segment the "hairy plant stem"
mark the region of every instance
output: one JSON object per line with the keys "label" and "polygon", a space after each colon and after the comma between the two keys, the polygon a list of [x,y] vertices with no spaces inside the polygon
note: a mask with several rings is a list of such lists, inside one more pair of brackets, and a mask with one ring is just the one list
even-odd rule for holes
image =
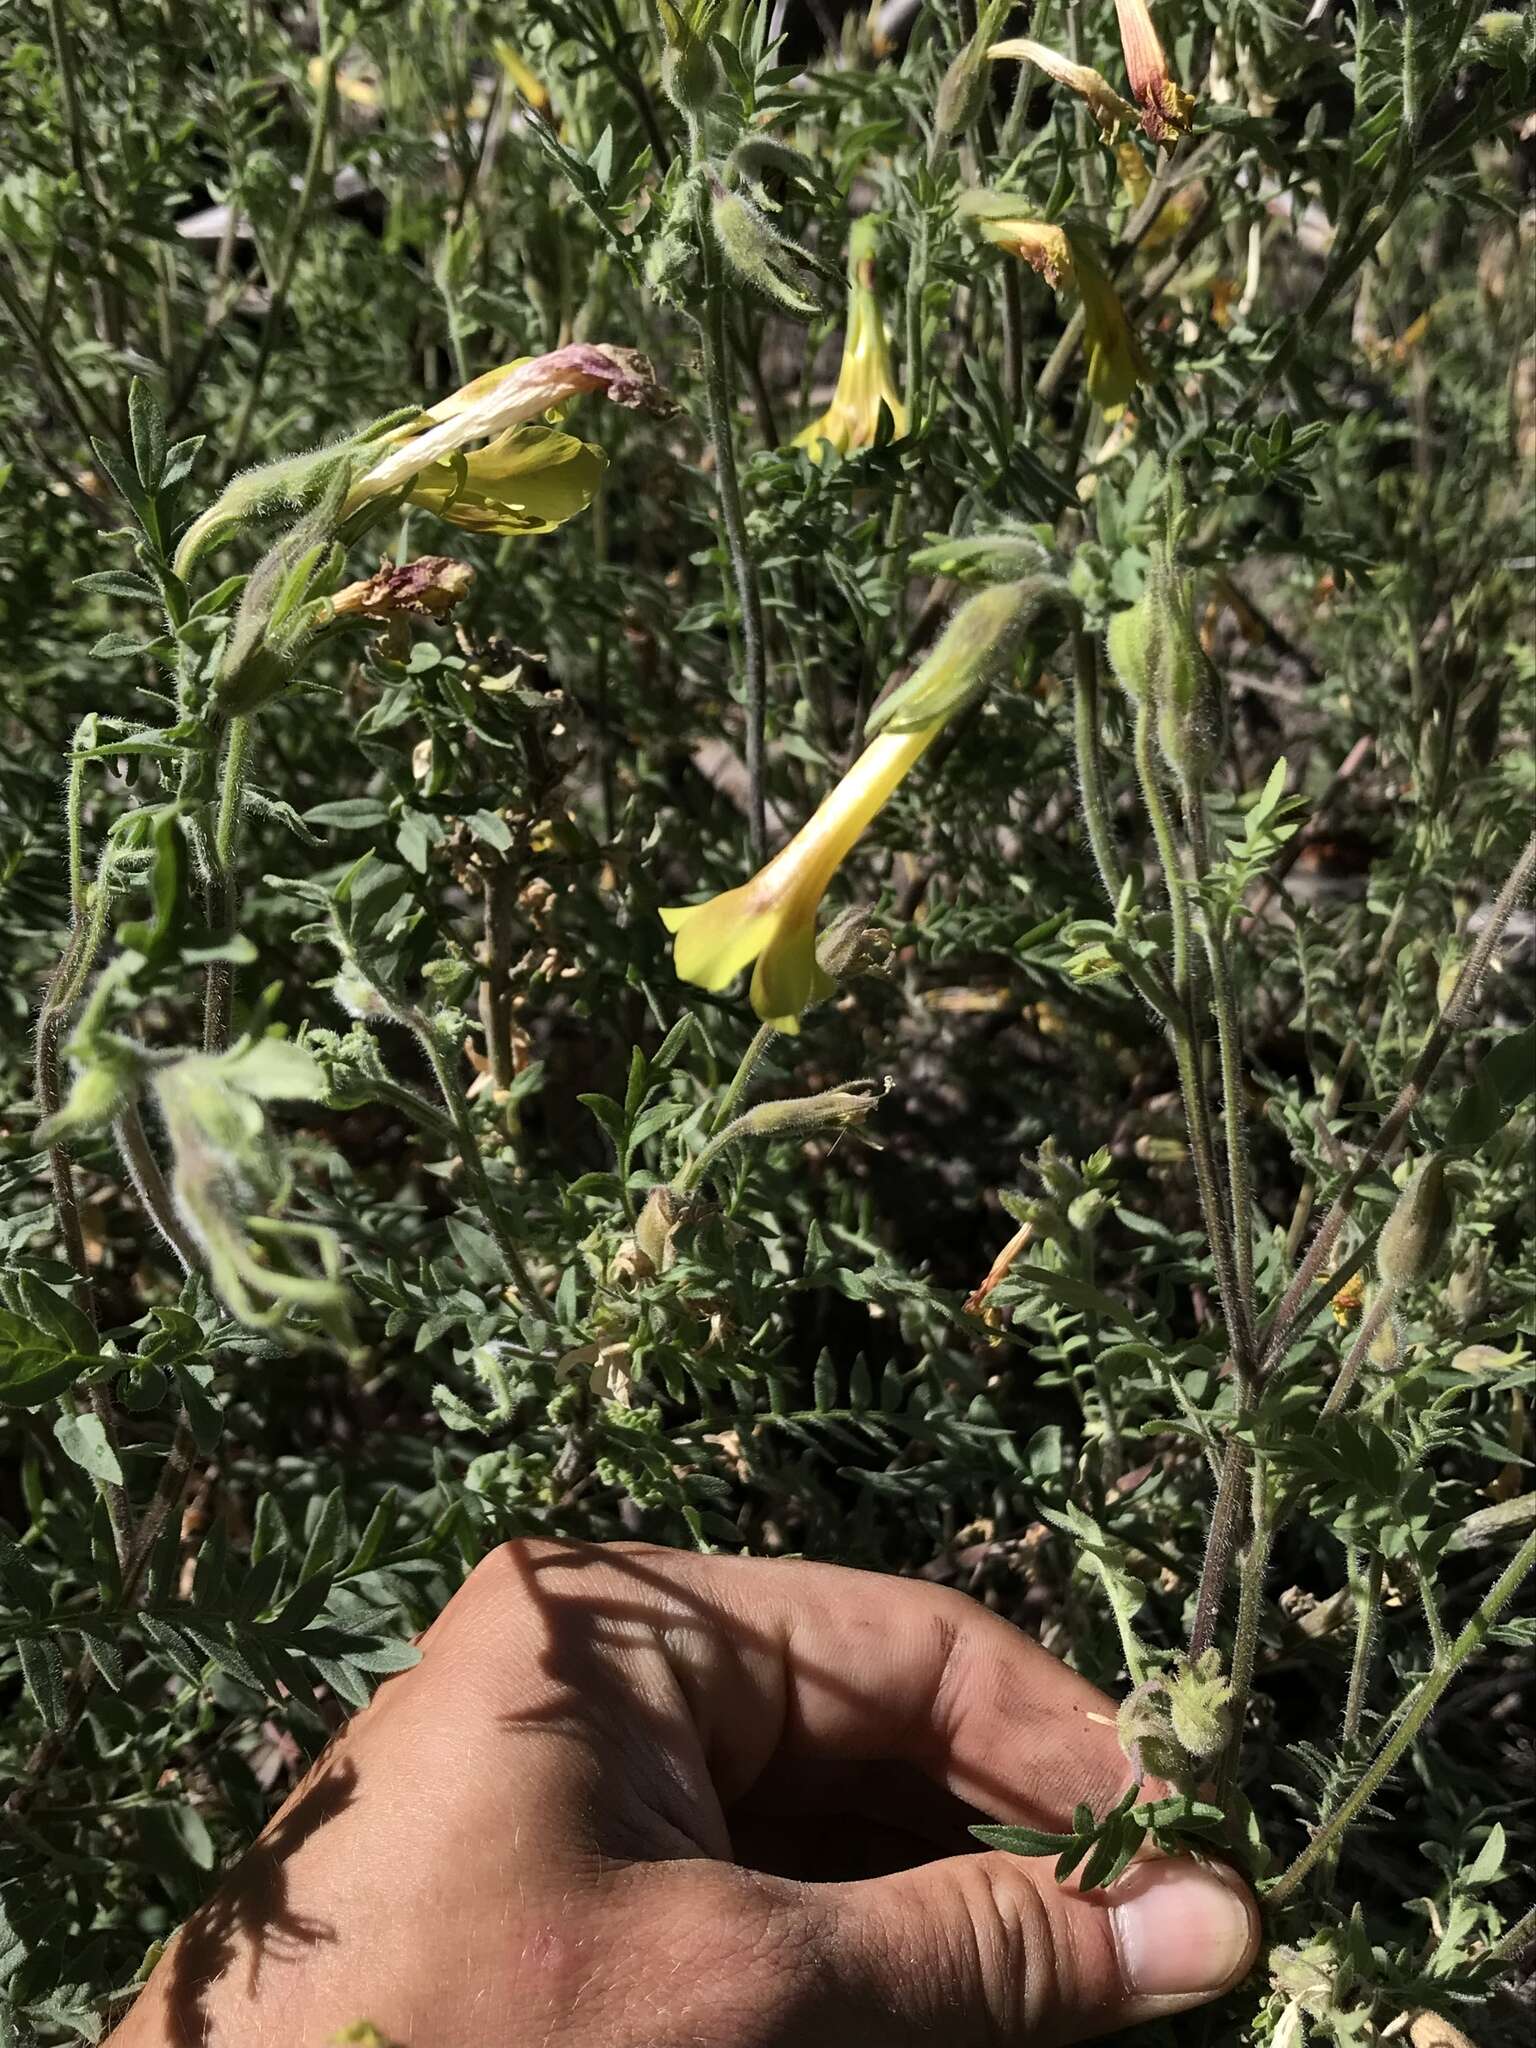
{"label": "hairy plant stem", "polygon": [[[1100,681],[1095,637],[1079,628],[1073,631],[1074,679],[1074,739],[1084,822],[1096,866],[1112,914],[1118,910],[1125,879],[1114,845],[1102,762]],[[1153,969],[1138,962],[1129,962],[1125,970],[1135,989],[1167,1025],[1174,1021],[1176,1002]]]}
{"label": "hairy plant stem", "polygon": [[1353,1166],[1261,1338],[1260,1372],[1267,1372],[1283,1354],[1305,1298],[1321,1272],[1351,1210],[1359,1187],[1390,1155],[1423,1095],[1453,1036],[1466,1020],[1485,972],[1511,915],[1530,887],[1536,871],[1536,836],[1533,832],[1490,909],[1484,927],[1390,1112]]}
{"label": "hairy plant stem", "polygon": [[1399,1290],[1383,1281],[1362,1321],[1360,1328],[1320,1412],[1324,1420],[1339,1412],[1348,1399],[1378,1334],[1390,1317]]}
{"label": "hairy plant stem", "polygon": [[184,1273],[190,1273],[199,1262],[196,1248],[180,1219],[158,1159],[151,1144],[136,1101],[124,1106],[113,1123],[113,1135],[129,1178],[150,1221],[175,1256]]}
{"label": "hairy plant stem", "polygon": [[766,857],[765,731],[766,725],[766,646],[759,573],[748,539],[736,459],[723,278],[710,223],[708,195],[702,186],[695,214],[703,275],[703,305],[699,320],[703,349],[704,381],[721,516],[736,591],[743,650],[746,730],[745,757],[748,785],[747,815],[752,859],[760,865]]}
{"label": "hairy plant stem", "polygon": [[[231,719],[223,752],[218,803],[212,836],[201,830],[200,838],[206,870],[205,885],[210,930],[217,943],[228,943],[235,936],[239,907],[238,881],[235,867],[244,783],[252,737],[252,719],[244,715]],[[235,968],[230,960],[213,960],[206,967],[203,1050],[215,1055],[228,1049],[231,1027]]]}
{"label": "hairy plant stem", "polygon": [[1488,1952],[1487,1962],[1496,1966],[1519,1961],[1536,1941],[1536,1907],[1532,1907],[1504,1933]]}
{"label": "hairy plant stem", "polygon": [[[64,1030],[93,967],[100,948],[110,896],[111,856],[104,854],[91,890],[85,891],[77,854],[81,785],[72,765],[69,789],[71,860],[70,866],[72,931],[39,1010],[34,1043],[34,1090],[41,1120],[56,1117],[63,1103],[60,1061]],[[46,1148],[51,1190],[66,1257],[75,1277],[73,1291],[76,1307],[95,1325],[96,1308],[71,1160],[62,1142]],[[120,1481],[99,1480],[96,1488],[107,1509],[119,1566],[123,1565],[131,1542],[132,1520],[127,1489]],[[87,1404],[114,1455],[117,1449],[116,1421],[108,1387],[95,1383],[86,1390]]]}
{"label": "hairy plant stem", "polygon": [[[1243,1349],[1249,1359],[1256,1357],[1256,1306],[1253,1249],[1253,1206],[1244,1097],[1244,1064],[1241,1025],[1225,931],[1217,929],[1208,906],[1202,901],[1199,922],[1211,978],[1212,1005],[1216,1020],[1221,1071],[1229,1204],[1237,1291],[1231,1312],[1241,1325]],[[1197,884],[1204,890],[1209,877],[1208,834],[1203,795],[1191,776],[1183,778],[1183,805]]]}
{"label": "hairy plant stem", "polygon": [[1152,708],[1144,701],[1137,711],[1135,753],[1142,791],[1164,875],[1173,933],[1172,978],[1177,1007],[1169,1025],[1185,1106],[1198,1191],[1217,1276],[1222,1311],[1240,1384],[1248,1384],[1252,1377],[1252,1363],[1242,1317],[1227,1221],[1219,1197],[1214,1148],[1197,1025],[1191,970],[1191,935],[1187,883],[1162,790],[1154,742]]}
{"label": "hairy plant stem", "polygon": [[533,1307],[542,1296],[511,1233],[491,1187],[468,1099],[429,1019],[418,1011],[395,1012],[397,1019],[413,1032],[427,1057],[452,1124],[466,1173],[485,1221],[527,1306]]}
{"label": "hairy plant stem", "polygon": [[256,357],[231,437],[225,469],[226,478],[238,468],[244,457],[254,417],[289,296],[303,240],[321,181],[326,144],[336,100],[336,71],[344,44],[330,37],[328,0],[316,0],[316,25],[321,67],[305,165],[274,276],[270,280],[270,293]]}
{"label": "hairy plant stem", "polygon": [[1386,1735],[1351,1792],[1329,1816],[1305,1848],[1267,1891],[1266,1904],[1273,1910],[1293,1896],[1307,1876],[1342,1837],[1412,1745],[1463,1665],[1483,1646],[1499,1616],[1536,1564],[1536,1535],[1532,1533],[1485,1596],[1476,1612],[1411,1696],[1400,1718]]}
{"label": "hairy plant stem", "polygon": [[761,1023],[755,1033],[710,1121],[709,1134],[712,1139],[730,1122],[755,1070],[777,1033],[772,1025]]}
{"label": "hairy plant stem", "polygon": [[1240,1575],[1239,1607],[1231,1666],[1230,1735],[1221,1766],[1220,1785],[1223,1802],[1236,1785],[1244,1728],[1256,1661],[1264,1585],[1278,1524],[1270,1493],[1266,1461],[1258,1454],[1251,1456],[1250,1533]]}
{"label": "hairy plant stem", "polygon": [[1356,1638],[1340,1736],[1341,1748],[1347,1752],[1358,1744],[1380,1620],[1384,1575],[1384,1561],[1379,1553],[1373,1553],[1367,1570],[1363,1592],[1356,1601]]}
{"label": "hairy plant stem", "polygon": [[[1212,1647],[1232,1565],[1241,1538],[1244,1508],[1244,1489],[1248,1476],[1251,1454],[1249,1445],[1242,1439],[1229,1436],[1225,1448],[1208,1533],[1188,1651],[1192,1661]],[[1246,1407],[1245,1389],[1239,1384],[1239,1413]]]}

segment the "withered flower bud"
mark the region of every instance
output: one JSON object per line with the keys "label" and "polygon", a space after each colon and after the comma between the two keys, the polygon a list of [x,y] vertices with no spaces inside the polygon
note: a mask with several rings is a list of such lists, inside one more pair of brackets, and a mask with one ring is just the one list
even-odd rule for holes
{"label": "withered flower bud", "polygon": [[345,586],[330,600],[335,616],[389,619],[404,615],[441,617],[466,597],[475,574],[471,565],[444,556],[424,556],[397,567],[386,557],[373,575]]}

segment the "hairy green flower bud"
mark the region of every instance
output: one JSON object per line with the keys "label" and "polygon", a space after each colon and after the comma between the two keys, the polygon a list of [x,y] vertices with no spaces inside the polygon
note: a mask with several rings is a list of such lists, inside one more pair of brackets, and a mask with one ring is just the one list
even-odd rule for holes
{"label": "hairy green flower bud", "polygon": [[914,552],[909,565],[914,573],[941,575],[965,582],[1013,582],[1050,569],[1049,529],[1008,523],[990,532],[960,536],[930,535],[928,545]]}
{"label": "hairy green flower bud", "polygon": [[1426,1160],[1403,1191],[1378,1241],[1376,1264],[1383,1283],[1395,1289],[1409,1288],[1426,1278],[1438,1262],[1446,1246],[1453,1219],[1453,1209],[1446,1178],[1444,1157],[1437,1154]]}
{"label": "hairy green flower bud", "polygon": [[778,308],[805,320],[814,317],[820,308],[804,288],[810,271],[803,251],[776,230],[761,211],[740,193],[721,190],[713,200],[710,219],[714,237],[730,269]]}
{"label": "hairy green flower bud", "polygon": [[1162,542],[1147,573],[1141,596],[1129,608],[1112,614],[1107,630],[1107,650],[1112,668],[1124,691],[1138,704],[1149,704],[1156,712],[1158,741],[1164,758],[1180,781],[1200,782],[1208,772],[1217,736],[1219,694],[1215,672],[1199,641],[1194,622],[1194,578],[1178,565],[1177,543],[1188,519],[1177,469],[1170,470],[1164,492]]}
{"label": "hairy green flower bud", "polygon": [[1147,699],[1152,689],[1156,616],[1145,592],[1135,604],[1111,614],[1106,631],[1106,648],[1112,672],[1126,695],[1138,704]]}
{"label": "hairy green flower bud", "polygon": [[977,120],[985,104],[989,85],[984,49],[973,41],[953,59],[941,83],[935,106],[935,140],[939,147],[946,146],[967,132]]}
{"label": "hairy green flower bud", "polygon": [[1163,1681],[1156,1678],[1135,1689],[1120,1705],[1116,1727],[1118,1740],[1138,1779],[1156,1776],[1181,1787],[1192,1782],[1190,1759],[1173,1733],[1167,1690]]}
{"label": "hairy green flower bud", "polygon": [[683,115],[704,115],[728,87],[718,56],[707,41],[690,36],[682,46],[668,46],[662,57],[661,82],[668,97]]}
{"label": "hairy green flower bud", "polygon": [[1192,1663],[1185,1662],[1169,1682],[1168,1695],[1171,1724],[1175,1737],[1192,1759],[1204,1763],[1216,1757],[1225,1747],[1230,1730],[1231,1685],[1222,1672],[1220,1652],[1212,1648]]}
{"label": "hairy green flower bud", "polygon": [[1452,1272],[1446,1286],[1446,1301],[1453,1315],[1463,1324],[1475,1321],[1486,1305],[1488,1294],[1489,1251],[1486,1244],[1480,1242],[1473,1245]]}
{"label": "hairy green flower bud", "polygon": [[872,1081],[857,1081],[809,1096],[762,1103],[744,1113],[729,1129],[739,1139],[802,1137],[859,1127],[871,1116],[889,1087]]}
{"label": "hairy green flower bud", "polygon": [[866,734],[911,732],[955,715],[984,691],[1007,678],[1031,629],[1048,609],[1071,603],[1059,578],[1036,575],[1019,581],[983,588],[967,599],[952,616],[939,640],[917,669],[877,704],[866,722]]}

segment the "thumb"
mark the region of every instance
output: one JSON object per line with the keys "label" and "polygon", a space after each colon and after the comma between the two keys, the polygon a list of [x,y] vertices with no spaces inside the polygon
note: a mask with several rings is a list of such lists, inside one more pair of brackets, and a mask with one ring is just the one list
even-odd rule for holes
{"label": "thumb", "polygon": [[941,2040],[958,2048],[1053,2048],[1198,2006],[1226,1991],[1247,1972],[1257,1949],[1260,1925],[1251,1897],[1234,1872],[1183,1858],[1151,1858],[1134,1864],[1110,1891],[1081,1895],[1054,1882],[1051,1861],[991,1853],[950,1858],[874,1880],[819,1888],[830,1908],[831,1933],[817,1946],[851,2016],[863,2013],[882,2048]]}

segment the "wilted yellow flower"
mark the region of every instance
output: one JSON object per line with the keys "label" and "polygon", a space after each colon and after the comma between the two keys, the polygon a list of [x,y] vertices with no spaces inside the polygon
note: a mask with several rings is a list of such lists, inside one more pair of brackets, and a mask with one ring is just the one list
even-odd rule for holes
{"label": "wilted yellow flower", "polygon": [[599,449],[534,421],[584,392],[601,391],[614,402],[631,407],[655,403],[656,388],[645,360],[629,350],[577,343],[536,358],[518,360],[478,377],[424,414],[420,422],[390,435],[385,452],[351,489],[342,512],[345,518],[373,499],[404,490],[409,500],[452,522],[480,532],[526,533],[550,530],[589,505],[605,462]]}
{"label": "wilted yellow flower", "polygon": [[872,741],[802,829],[748,882],[698,905],[663,909],[662,920],[675,937],[674,960],[678,976],[714,992],[723,989],[748,965],[756,962],[750,993],[754,1011],[778,1030],[794,1034],[807,1004],[832,994],[835,984],[815,960],[816,920],[822,898],[840,863],[944,725],[939,719],[908,733],[882,733]]}
{"label": "wilted yellow flower", "polygon": [[1132,95],[1140,111],[1143,128],[1151,140],[1161,143],[1189,132],[1195,100],[1171,78],[1163,48],[1145,0],[1115,0],[1126,71]]}
{"label": "wilted yellow flower", "polygon": [[975,191],[962,195],[960,207],[987,240],[1020,258],[1042,275],[1054,290],[1076,289],[1081,296],[1086,326],[1087,386],[1090,396],[1111,418],[1123,406],[1137,385],[1149,376],[1149,365],[1129,325],[1119,297],[1089,244],[1059,226],[1011,214],[1006,196]]}
{"label": "wilted yellow flower", "polygon": [[1028,39],[1011,39],[991,47],[987,52],[988,59],[1013,59],[1033,65],[1046,76],[1075,93],[1087,103],[1106,141],[1113,141],[1124,124],[1136,118],[1136,109],[1121,97],[1097,70],[1077,63],[1054,50]]}
{"label": "wilted yellow flower", "polygon": [[1022,260],[1039,273],[1053,289],[1069,289],[1074,283],[1074,251],[1065,230],[1053,224],[1012,217],[979,219],[978,224],[985,238]]}
{"label": "wilted yellow flower", "polygon": [[793,445],[806,447],[813,462],[823,461],[825,443],[841,454],[874,444],[883,404],[891,413],[895,437],[904,436],[909,424],[907,410],[896,390],[889,340],[876,289],[875,274],[876,222],[867,215],[854,222],[850,235],[848,272],[849,298],[843,353],[837,384],[828,410],[793,438]]}
{"label": "wilted yellow flower", "polygon": [[426,555],[398,567],[386,557],[375,574],[339,589],[329,603],[336,617],[395,618],[406,614],[433,617],[445,615],[467,595],[474,573],[468,564],[444,557]]}

